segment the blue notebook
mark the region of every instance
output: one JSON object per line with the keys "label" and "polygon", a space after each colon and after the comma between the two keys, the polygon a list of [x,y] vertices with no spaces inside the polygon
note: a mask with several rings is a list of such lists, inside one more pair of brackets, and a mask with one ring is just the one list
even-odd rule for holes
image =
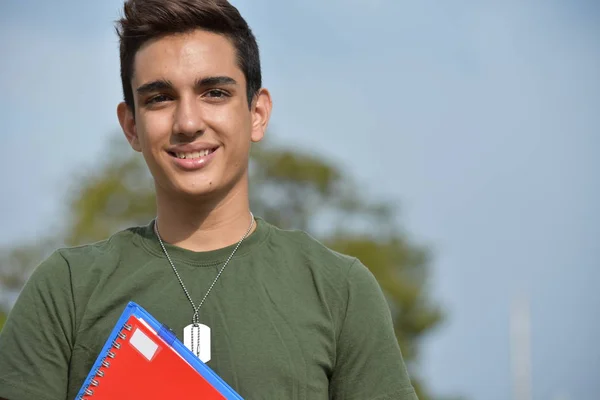
{"label": "blue notebook", "polygon": [[192,353],[169,329],[136,303],[130,302],[125,309],[107,340],[76,397],[77,400],[90,399],[112,400],[125,399],[164,399],[197,398],[208,400],[244,400],[212,370]]}

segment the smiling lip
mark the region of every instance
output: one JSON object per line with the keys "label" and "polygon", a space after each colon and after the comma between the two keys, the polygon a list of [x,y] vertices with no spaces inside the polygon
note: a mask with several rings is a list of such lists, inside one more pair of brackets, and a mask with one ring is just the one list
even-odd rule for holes
{"label": "smiling lip", "polygon": [[187,145],[175,146],[167,150],[167,151],[176,166],[187,171],[192,171],[201,169],[208,165],[219,149],[219,145],[203,144],[185,144]]}

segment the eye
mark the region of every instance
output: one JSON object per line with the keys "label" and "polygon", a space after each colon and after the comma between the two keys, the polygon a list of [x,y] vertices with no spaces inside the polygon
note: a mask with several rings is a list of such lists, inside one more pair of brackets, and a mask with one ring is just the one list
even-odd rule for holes
{"label": "eye", "polygon": [[226,92],[226,91],[219,89],[211,89],[205,93],[205,97],[207,97],[217,99],[221,99],[227,97],[229,97],[229,93]]}
{"label": "eye", "polygon": [[162,94],[160,94],[149,98],[146,102],[146,104],[153,104],[162,102],[167,101],[171,99],[169,96]]}

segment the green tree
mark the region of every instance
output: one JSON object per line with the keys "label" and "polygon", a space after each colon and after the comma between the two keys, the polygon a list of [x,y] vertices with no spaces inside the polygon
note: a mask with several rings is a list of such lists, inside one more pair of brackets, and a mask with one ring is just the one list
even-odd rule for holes
{"label": "green tree", "polygon": [[[416,370],[421,339],[441,322],[442,312],[431,300],[426,286],[429,269],[429,253],[427,249],[412,242],[400,228],[396,207],[391,203],[373,201],[364,197],[350,177],[326,158],[300,151],[278,147],[265,143],[254,147],[251,156],[250,172],[251,188],[251,205],[254,213],[283,228],[296,228],[306,230],[335,250],[357,257],[373,272],[386,294],[394,319],[396,335],[421,400],[431,399]],[[75,178],[69,196],[71,208],[64,240],[65,245],[76,245],[101,240],[118,230],[136,224],[146,224],[155,214],[155,203],[153,183],[141,156],[130,151],[121,143],[110,143],[110,156],[103,168],[85,173]],[[30,271],[44,252],[39,250],[29,258],[12,259],[13,270]]]}

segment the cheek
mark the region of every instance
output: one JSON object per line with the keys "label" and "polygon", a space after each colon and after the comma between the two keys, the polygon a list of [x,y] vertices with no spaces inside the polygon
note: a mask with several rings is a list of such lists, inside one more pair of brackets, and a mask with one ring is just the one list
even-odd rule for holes
{"label": "cheek", "polygon": [[245,141],[250,139],[250,135],[252,124],[251,115],[247,107],[239,102],[230,106],[221,108],[217,110],[212,110],[212,112],[206,114],[211,116],[209,124],[212,125],[215,130],[223,135],[225,139],[230,141],[229,146],[234,145],[237,147],[245,147]]}
{"label": "cheek", "polygon": [[223,107],[225,108],[209,110],[205,113],[205,119],[208,126],[213,128],[216,132],[220,132],[220,134],[228,137],[234,133],[237,129],[237,125],[239,125],[239,121],[240,117],[231,109]]}
{"label": "cheek", "polygon": [[169,139],[171,127],[168,116],[165,115],[161,116],[153,114],[142,119],[138,125],[138,135],[143,148],[151,151],[152,148],[163,145],[165,140]]}

